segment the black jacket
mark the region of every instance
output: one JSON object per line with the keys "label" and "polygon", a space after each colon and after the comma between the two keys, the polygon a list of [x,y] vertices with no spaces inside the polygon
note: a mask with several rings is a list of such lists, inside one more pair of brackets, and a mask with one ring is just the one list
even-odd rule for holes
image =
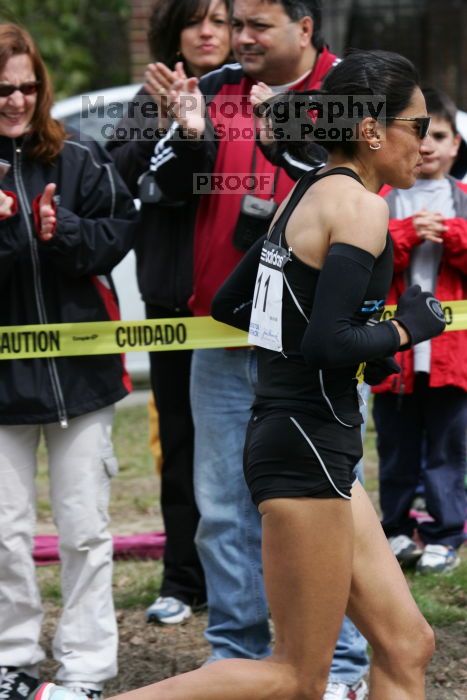
{"label": "black jacket", "polygon": [[[164,307],[168,309],[188,313],[188,301],[192,293],[193,279],[193,234],[198,198],[194,196],[184,196],[182,201],[168,201],[158,189],[158,201],[154,203],[141,203],[140,220],[135,246],[138,284],[144,303]],[[118,124],[119,140],[108,140],[107,146],[119,172],[135,198],[140,196],[140,180],[148,173],[155,146],[159,139],[157,133],[157,118],[153,116],[156,109],[150,97],[142,88],[129,105],[131,114]],[[129,133],[127,138],[121,138],[125,131]]]}
{"label": "black jacket", "polygon": [[[77,322],[104,321],[118,317],[117,300],[109,272],[125,255],[133,244],[136,214],[131,197],[105,152],[94,142],[68,139],[53,164],[47,165],[28,158],[28,137],[18,141],[0,136],[0,158],[10,161],[11,167],[0,187],[17,195],[19,213],[0,222],[0,326]],[[115,354],[51,359],[0,360],[0,424],[39,424],[58,421],[65,425],[68,419],[110,405],[124,396],[130,386],[120,356]],[[47,243],[39,241],[34,224],[33,204],[50,182],[56,183],[57,225],[53,239]]]}

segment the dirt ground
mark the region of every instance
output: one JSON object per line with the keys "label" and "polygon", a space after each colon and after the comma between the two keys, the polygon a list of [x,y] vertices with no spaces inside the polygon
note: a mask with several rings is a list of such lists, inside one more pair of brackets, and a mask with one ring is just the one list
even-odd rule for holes
{"label": "dirt ground", "polygon": [[[208,654],[208,646],[202,634],[206,619],[206,613],[196,614],[186,624],[169,627],[149,625],[144,622],[143,611],[130,610],[117,612],[120,636],[119,659],[119,676],[106,686],[106,696],[110,696],[124,691],[160,680],[166,677],[194,669],[202,663]],[[437,651],[430,668],[428,678],[427,700],[467,700],[467,623],[454,623],[447,628],[436,629]],[[46,606],[46,620],[43,630],[43,641],[49,657],[56,619],[60,609],[49,602]],[[48,661],[43,666],[43,677],[52,678],[55,668],[54,662]]]}

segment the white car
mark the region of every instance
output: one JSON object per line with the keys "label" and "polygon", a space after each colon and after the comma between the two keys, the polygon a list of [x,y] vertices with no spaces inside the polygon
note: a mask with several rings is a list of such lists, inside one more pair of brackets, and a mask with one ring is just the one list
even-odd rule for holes
{"label": "white car", "polygon": [[[120,117],[115,106],[126,105],[139,89],[141,85],[127,85],[63,99],[55,104],[52,111],[53,116],[78,131],[83,130],[95,139],[101,142],[105,141],[101,132],[103,122],[116,124]],[[138,288],[136,278],[136,263],[134,251],[130,251],[122,261],[114,268],[112,275],[118,294],[122,320],[140,320],[145,319],[145,310]],[[137,382],[147,381],[149,377],[149,360],[146,352],[131,352],[126,355],[127,367],[133,379]],[[96,115],[86,113],[83,120],[83,109],[89,104],[94,105],[98,101],[105,106],[106,116],[104,120]]]}

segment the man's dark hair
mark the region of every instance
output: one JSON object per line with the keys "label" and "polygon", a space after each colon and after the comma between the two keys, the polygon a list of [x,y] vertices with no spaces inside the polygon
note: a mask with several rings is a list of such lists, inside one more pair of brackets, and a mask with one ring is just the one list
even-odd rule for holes
{"label": "man's dark hair", "polygon": [[309,15],[313,20],[313,32],[311,40],[313,46],[320,52],[325,45],[325,43],[321,33],[322,15],[321,0],[265,0],[271,4],[276,4],[280,3],[288,16],[293,21],[297,21]]}
{"label": "man's dark hair", "polygon": [[[445,93],[440,90],[425,86],[422,90],[426,101],[428,114],[447,121],[451,128],[454,135],[459,134],[456,124],[456,120],[457,108],[453,100]],[[464,178],[467,172],[467,145],[465,140],[461,138],[460,144],[457,156],[451,168],[450,173],[453,177],[460,179]]]}
{"label": "man's dark hair", "polygon": [[[153,60],[165,63],[168,67],[173,68],[176,62],[184,59],[179,53],[180,45],[180,34],[188,25],[190,21],[196,18],[201,20],[205,18],[209,10],[210,0],[157,0],[154,6],[149,20],[148,41],[149,47]],[[223,0],[228,12],[230,12],[231,0]]]}
{"label": "man's dark hair", "polygon": [[457,134],[456,119],[457,107],[451,98],[445,93],[437,89],[429,87],[424,87],[422,90],[426,102],[428,114],[446,120],[449,124],[454,134]]}

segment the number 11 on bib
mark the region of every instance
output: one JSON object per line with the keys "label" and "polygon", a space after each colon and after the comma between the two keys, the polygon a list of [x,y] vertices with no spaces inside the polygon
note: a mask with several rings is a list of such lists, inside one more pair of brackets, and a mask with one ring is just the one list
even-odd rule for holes
{"label": "number 11 on bib", "polygon": [[283,268],[290,258],[286,249],[265,239],[261,253],[254,292],[248,339],[251,344],[275,351],[282,352],[282,309],[283,287]]}

